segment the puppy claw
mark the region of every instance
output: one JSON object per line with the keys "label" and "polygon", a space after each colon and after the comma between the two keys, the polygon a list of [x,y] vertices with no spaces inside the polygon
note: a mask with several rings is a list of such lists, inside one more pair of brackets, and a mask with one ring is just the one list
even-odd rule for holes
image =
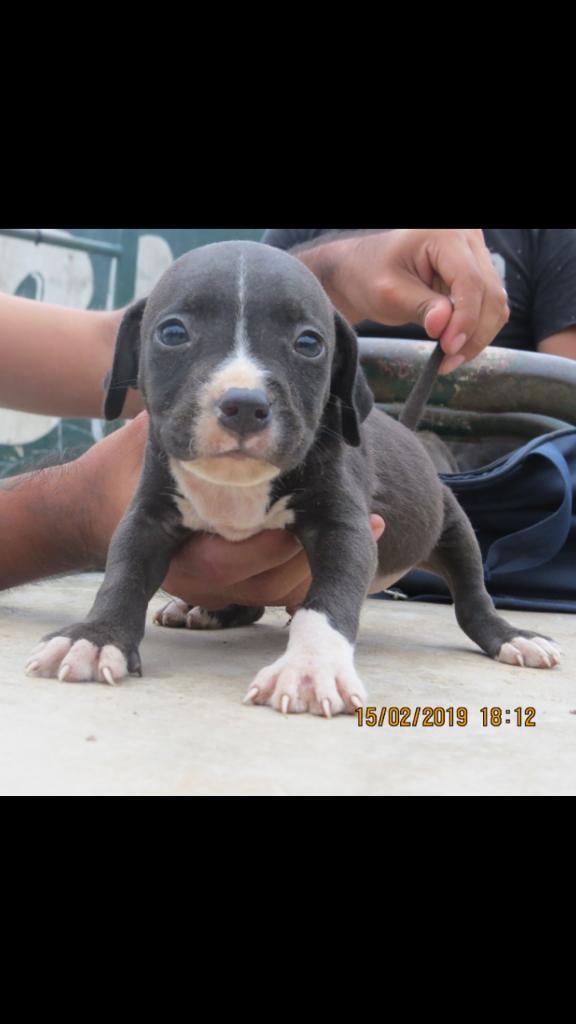
{"label": "puppy claw", "polygon": [[107,666],[102,669],[102,674],[107,683],[112,686],[115,686],[116,684],[111,671]]}
{"label": "puppy claw", "polygon": [[244,704],[253,703],[254,699],[259,693],[259,687],[253,686],[248,692],[244,698],[243,701]]}
{"label": "puppy claw", "polygon": [[548,653],[541,648],[540,645],[536,645],[541,651],[542,649],[542,657],[545,662],[545,663],[548,668],[552,667],[553,663]]}
{"label": "puppy claw", "polygon": [[40,661],[34,660],[27,665],[25,669],[25,674],[29,675],[29,674],[34,672],[40,665]]}
{"label": "puppy claw", "polygon": [[362,707],[362,703],[359,698],[356,694],[351,694],[350,696],[350,700],[355,709],[356,710],[357,710]]}
{"label": "puppy claw", "polygon": [[58,679],[65,682],[71,670],[71,664],[64,664],[61,668],[58,674]]}
{"label": "puppy claw", "polygon": [[281,711],[283,715],[287,715],[290,707],[290,698],[288,694],[283,694],[281,701]]}
{"label": "puppy claw", "polygon": [[328,698],[324,698],[321,703],[324,713],[325,717],[329,719],[333,718],[332,717],[331,708],[330,702]]}

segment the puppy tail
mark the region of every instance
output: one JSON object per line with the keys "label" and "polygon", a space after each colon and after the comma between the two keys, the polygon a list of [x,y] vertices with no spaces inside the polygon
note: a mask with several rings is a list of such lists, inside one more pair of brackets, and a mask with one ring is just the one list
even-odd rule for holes
{"label": "puppy tail", "polygon": [[429,397],[437,377],[438,371],[444,357],[444,353],[439,342],[438,342],[423,369],[407,399],[398,421],[411,430],[415,430],[423,414]]}

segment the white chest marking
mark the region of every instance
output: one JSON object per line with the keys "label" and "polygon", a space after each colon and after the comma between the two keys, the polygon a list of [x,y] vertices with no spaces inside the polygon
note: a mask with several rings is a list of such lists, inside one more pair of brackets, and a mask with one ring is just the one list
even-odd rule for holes
{"label": "white chest marking", "polygon": [[194,530],[201,530],[217,534],[231,541],[243,540],[265,529],[282,529],[294,521],[294,512],[286,507],[291,495],[279,499],[266,513],[270,491],[270,480],[250,486],[237,486],[212,483],[186,472],[174,460],[170,460],[170,469],[178,485],[178,489],[184,497],[175,499],[185,526]]}

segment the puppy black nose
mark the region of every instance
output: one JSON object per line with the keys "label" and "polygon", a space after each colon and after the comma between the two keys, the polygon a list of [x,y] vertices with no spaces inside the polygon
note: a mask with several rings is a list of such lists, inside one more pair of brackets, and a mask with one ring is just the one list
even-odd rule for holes
{"label": "puppy black nose", "polygon": [[220,424],[228,430],[241,436],[246,436],[261,431],[269,424],[271,416],[270,407],[265,392],[261,390],[255,390],[234,388],[228,390],[218,403],[218,417]]}

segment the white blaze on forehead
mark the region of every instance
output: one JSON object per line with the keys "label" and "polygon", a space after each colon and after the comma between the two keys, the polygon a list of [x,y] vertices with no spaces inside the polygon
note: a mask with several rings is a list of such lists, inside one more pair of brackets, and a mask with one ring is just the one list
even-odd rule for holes
{"label": "white blaze on forehead", "polygon": [[246,285],[246,265],[244,255],[241,253],[239,264],[238,289],[238,308],[234,338],[235,350],[238,356],[245,356],[248,352],[248,339],[246,330],[245,311]]}
{"label": "white blaze on forehead", "polygon": [[[250,351],[245,315],[247,284],[246,258],[241,254],[238,265],[236,315],[233,340],[229,337],[220,340],[229,350],[224,349],[223,358],[214,368],[210,376],[198,390],[198,409],[193,426],[193,438],[190,449],[195,451],[198,459],[207,459],[237,449],[238,439],[219,422],[219,404],[227,392],[232,389],[267,392],[267,382],[272,372]],[[275,421],[256,436],[245,441],[244,446],[253,455],[265,459],[270,448],[274,446],[278,427]],[[224,482],[256,482],[252,472],[238,471],[240,466],[208,466],[205,479]],[[274,467],[271,472],[266,472],[265,478],[276,475],[278,471]],[[263,476],[260,468],[256,474],[261,481]],[[217,352],[219,339],[215,339],[215,347]]]}
{"label": "white blaze on forehead", "polygon": [[[247,278],[245,257],[241,254],[238,266],[237,295],[237,311],[232,351],[217,365],[210,378],[201,390],[199,397],[201,413],[207,413],[209,417],[213,416],[214,406],[229,389],[266,390],[266,382],[269,372],[266,368],[250,351],[245,318],[246,296],[246,282]],[[205,432],[210,433],[210,420],[200,415],[197,432],[200,443],[208,439],[203,436]]]}

